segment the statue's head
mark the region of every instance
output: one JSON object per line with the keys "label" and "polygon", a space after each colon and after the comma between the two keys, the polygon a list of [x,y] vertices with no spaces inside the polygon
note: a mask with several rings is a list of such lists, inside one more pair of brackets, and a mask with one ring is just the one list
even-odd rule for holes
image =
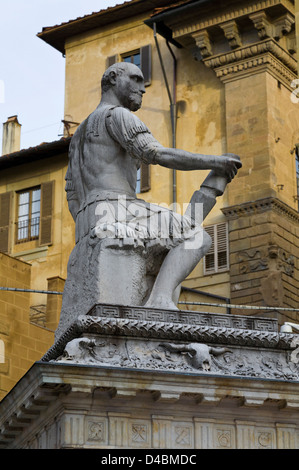
{"label": "statue's head", "polygon": [[141,107],[142,101],[142,97],[145,92],[144,79],[142,72],[136,65],[125,62],[120,62],[114,64],[107,69],[103,75],[101,82],[102,92],[102,97],[108,93],[113,93],[117,99],[121,106],[128,108],[132,111],[136,111]]}

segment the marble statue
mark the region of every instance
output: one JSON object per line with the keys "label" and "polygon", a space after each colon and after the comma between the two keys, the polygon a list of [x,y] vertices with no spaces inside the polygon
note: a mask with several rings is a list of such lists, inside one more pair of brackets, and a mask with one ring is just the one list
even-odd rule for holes
{"label": "marble statue", "polygon": [[[66,176],[66,190],[69,209],[76,224],[76,244],[70,256],[58,334],[80,314],[84,314],[96,303],[128,305],[142,305],[150,308],[177,309],[174,298],[176,290],[211,247],[211,239],[201,226],[202,221],[215,204],[217,196],[223,194],[226,186],[235,176],[241,165],[240,158],[232,153],[218,156],[197,154],[174,148],[165,148],[155,139],[145,124],[133,113],[141,107],[145,86],[141,70],[135,65],[123,62],[114,64],[106,70],[101,80],[102,97],[98,106],[78,128],[71,141],[69,155],[69,164]],[[194,193],[184,215],[154,204],[150,204],[136,197],[137,172],[141,162],[179,170],[211,170],[200,189]]]}

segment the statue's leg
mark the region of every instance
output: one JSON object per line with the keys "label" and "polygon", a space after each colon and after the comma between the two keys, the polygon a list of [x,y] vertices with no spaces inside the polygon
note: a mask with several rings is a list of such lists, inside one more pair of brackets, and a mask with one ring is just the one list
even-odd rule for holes
{"label": "statue's leg", "polygon": [[[148,307],[172,309],[177,309],[173,299],[175,290],[183,280],[187,277],[209,250],[211,245],[211,238],[204,230],[196,232],[194,241],[186,240],[170,250],[163,262],[154,284],[149,298],[145,305]],[[199,190],[194,193],[188,206],[185,215],[191,218],[195,224],[200,225],[216,203],[216,197],[222,195],[225,189],[228,180],[224,177],[216,175],[211,171]],[[196,204],[203,204],[203,211],[197,210]],[[198,217],[202,218],[199,221]]]}
{"label": "statue's leg", "polygon": [[[211,245],[211,238],[204,230],[202,233],[198,233],[194,236],[199,238],[200,248],[194,249],[189,248],[190,241],[185,241],[170,250],[163,262],[154,284],[149,298],[145,305],[147,307],[174,309],[178,309],[173,301],[174,292],[177,287],[190,273],[209,249]],[[193,243],[197,244],[196,239]]]}

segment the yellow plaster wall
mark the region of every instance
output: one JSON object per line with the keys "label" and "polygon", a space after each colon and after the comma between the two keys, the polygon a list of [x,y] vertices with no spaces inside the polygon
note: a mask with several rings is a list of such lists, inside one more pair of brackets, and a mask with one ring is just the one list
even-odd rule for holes
{"label": "yellow plaster wall", "polygon": [[[67,155],[64,154],[30,163],[31,164],[21,165],[15,168],[9,168],[1,172],[0,185],[0,192],[13,191],[11,226],[10,255],[21,259],[31,265],[31,289],[43,290],[47,290],[47,279],[56,276],[66,279],[67,271],[67,262],[75,241],[74,228],[74,223],[68,209],[64,188],[66,183],[64,179],[67,167]],[[38,240],[31,241],[26,243],[15,244],[15,231],[16,209],[17,199],[16,192],[49,181],[55,181],[53,214],[52,223],[53,231],[52,244],[45,247],[39,247]],[[30,295],[30,305],[45,305],[47,301],[46,295],[34,293]]]}
{"label": "yellow plaster wall", "polygon": [[[0,339],[4,345],[4,353],[0,361],[0,401],[7,393],[28,370],[32,366],[35,361],[40,360],[42,356],[53,343],[54,337],[54,333],[44,328],[31,324],[29,320],[29,316],[30,294],[26,292],[15,292],[0,290]],[[0,283],[2,287],[14,287],[22,289],[31,289],[31,266],[27,263],[4,254],[0,252]]]}

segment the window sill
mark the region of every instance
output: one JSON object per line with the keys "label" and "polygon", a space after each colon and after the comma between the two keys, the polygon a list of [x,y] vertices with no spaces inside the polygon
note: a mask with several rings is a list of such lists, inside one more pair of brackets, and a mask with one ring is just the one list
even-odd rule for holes
{"label": "window sill", "polygon": [[48,246],[43,246],[45,247],[33,247],[29,249],[23,251],[19,251],[12,254],[11,255],[12,257],[17,258],[21,257],[24,261],[28,261],[40,258],[46,257],[48,252]]}
{"label": "window sill", "polygon": [[213,276],[218,274],[222,274],[227,272],[231,269],[228,268],[227,268],[220,270],[216,271],[206,272],[203,273],[203,276],[207,277],[208,276]]}

